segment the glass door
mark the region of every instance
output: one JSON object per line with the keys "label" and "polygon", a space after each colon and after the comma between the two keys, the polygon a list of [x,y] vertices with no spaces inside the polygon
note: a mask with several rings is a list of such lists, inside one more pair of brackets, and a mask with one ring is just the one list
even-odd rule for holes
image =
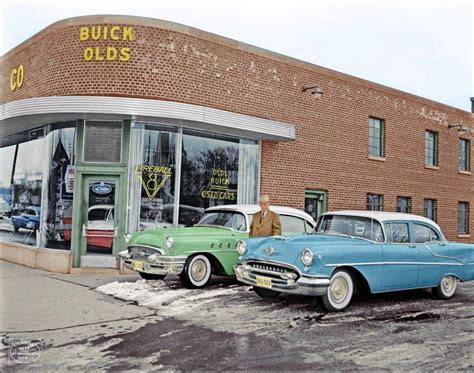
{"label": "glass door", "polygon": [[81,251],[87,255],[92,254],[96,255],[98,254],[113,255],[117,239],[117,203],[119,176],[88,176],[84,176],[84,181],[82,211],[83,220],[82,221],[82,238],[83,245],[86,245],[86,249]]}
{"label": "glass door", "polygon": [[326,192],[322,191],[305,191],[305,212],[312,216],[315,221],[324,213],[326,212],[326,207],[327,203],[326,196]]}

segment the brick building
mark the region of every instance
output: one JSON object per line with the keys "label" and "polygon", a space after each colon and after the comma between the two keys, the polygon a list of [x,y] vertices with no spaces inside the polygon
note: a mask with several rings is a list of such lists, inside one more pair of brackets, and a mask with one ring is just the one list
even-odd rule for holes
{"label": "brick building", "polygon": [[[182,25],[146,18],[118,16],[89,16],[64,20],[53,24],[1,57],[1,114],[0,151],[3,166],[0,182],[2,217],[0,229],[4,257],[13,258],[25,243],[35,247],[34,265],[48,268],[52,252],[64,268],[113,263],[108,258],[122,249],[124,233],[152,227],[183,226],[195,223],[206,206],[231,203],[254,203],[259,193],[270,194],[274,203],[304,209],[315,217],[326,210],[349,209],[382,209],[388,211],[406,211],[436,219],[449,239],[473,243],[474,219],[468,215],[474,204],[474,181],[469,160],[473,150],[474,114],[414,95]],[[105,254],[103,263],[91,254]]]}

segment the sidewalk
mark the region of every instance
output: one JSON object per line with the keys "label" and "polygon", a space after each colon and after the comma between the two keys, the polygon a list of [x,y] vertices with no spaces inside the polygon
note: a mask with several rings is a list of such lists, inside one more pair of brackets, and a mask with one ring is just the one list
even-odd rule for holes
{"label": "sidewalk", "polygon": [[[111,276],[92,274],[71,275],[54,273],[33,269],[0,260],[0,339],[0,367],[8,368],[7,354],[10,346],[8,341],[17,337],[29,339],[42,339],[45,347],[78,343],[109,334],[119,333],[125,329],[130,330],[140,327],[156,318],[155,313],[144,307],[139,307],[103,295],[92,290],[98,286],[115,281],[135,281],[140,278],[135,274],[118,276]],[[43,356],[44,360],[55,360],[59,363],[61,358],[57,356]],[[23,369],[31,368],[26,364]]]}

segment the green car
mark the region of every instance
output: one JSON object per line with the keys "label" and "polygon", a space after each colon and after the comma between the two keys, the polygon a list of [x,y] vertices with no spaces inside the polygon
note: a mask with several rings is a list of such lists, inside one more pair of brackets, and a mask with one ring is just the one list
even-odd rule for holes
{"label": "green car", "polygon": [[[248,238],[252,215],[260,210],[258,205],[226,205],[208,208],[199,222],[194,227],[157,229],[153,229],[126,235],[127,249],[119,253],[119,257],[123,260],[125,266],[138,272],[143,279],[163,279],[168,274],[178,274],[181,282],[186,288],[203,288],[209,281],[212,274],[234,276],[233,266],[237,263],[239,255],[236,249],[236,245],[239,240]],[[287,236],[308,233],[314,229],[315,223],[312,217],[306,213],[293,208],[276,206],[272,206],[271,210],[279,214],[282,225],[282,235]]]}

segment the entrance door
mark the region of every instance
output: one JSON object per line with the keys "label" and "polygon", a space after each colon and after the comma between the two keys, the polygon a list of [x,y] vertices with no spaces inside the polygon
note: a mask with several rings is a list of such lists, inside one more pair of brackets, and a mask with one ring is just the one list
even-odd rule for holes
{"label": "entrance door", "polygon": [[83,183],[82,219],[82,223],[81,227],[82,237],[82,247],[81,266],[106,267],[116,267],[116,260],[115,255],[117,251],[118,223],[119,223],[118,214],[119,176],[84,175],[83,179]]}
{"label": "entrance door", "polygon": [[305,212],[312,216],[315,221],[324,213],[326,212],[326,192],[322,191],[305,191]]}

